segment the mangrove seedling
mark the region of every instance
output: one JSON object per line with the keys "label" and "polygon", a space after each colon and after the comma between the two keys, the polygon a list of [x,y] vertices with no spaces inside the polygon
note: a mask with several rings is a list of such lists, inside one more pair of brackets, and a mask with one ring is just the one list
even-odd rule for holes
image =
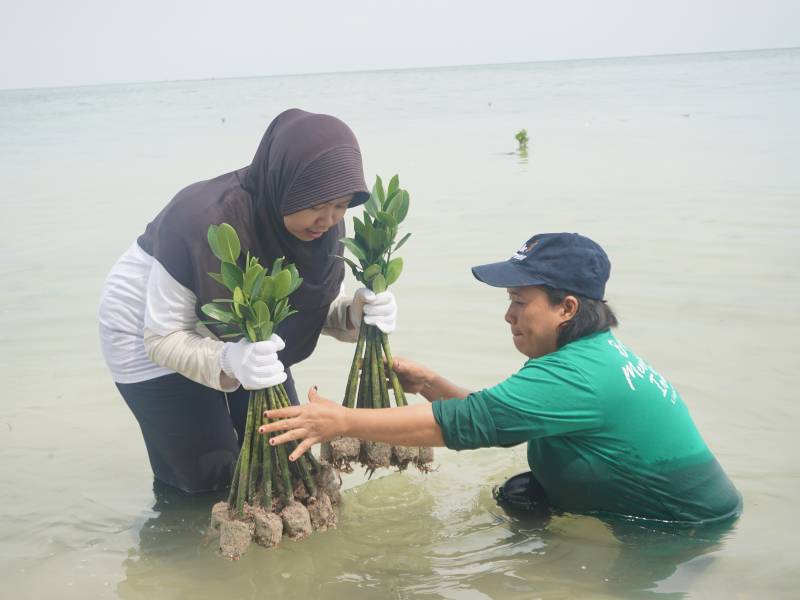
{"label": "mangrove seedling", "polygon": [[[227,502],[218,503],[212,510],[212,531],[219,532],[222,554],[236,559],[246,550],[252,536],[262,545],[275,546],[284,534],[294,539],[306,538],[313,528],[322,529],[335,525],[336,516],[331,506],[339,500],[339,480],[331,468],[320,464],[310,452],[293,462],[288,461],[288,456],[296,447],[296,442],[274,446],[269,444],[269,435],[258,434],[258,429],[265,421],[263,411],[289,406],[290,402],[283,384],[250,392],[243,442],[235,467]],[[259,259],[248,252],[240,267],[241,245],[235,229],[227,223],[209,226],[207,237],[211,250],[221,262],[220,272],[208,274],[231,293],[231,297],[216,299],[200,308],[212,320],[203,322],[212,326],[221,339],[245,337],[250,342],[268,341],[281,322],[296,312],[291,306],[289,297],[303,282],[294,264],[284,265],[283,257],[276,259],[269,270],[260,264]]]}
{"label": "mangrove seedling", "polygon": [[[340,256],[350,268],[356,280],[377,294],[382,292],[399,279],[403,269],[403,259],[395,254],[411,236],[409,232],[397,241],[398,228],[407,216],[410,200],[408,192],[400,187],[399,177],[394,175],[385,190],[381,178],[377,177],[370,196],[364,207],[363,218],[353,217],[354,237],[342,239],[344,245],[356,260]],[[348,377],[343,405],[350,408],[366,409],[391,407],[389,387],[393,393],[395,407],[407,406],[403,389],[393,368],[393,360],[388,336],[379,329],[362,321],[360,327],[354,356]],[[339,438],[323,446],[323,457],[340,470],[352,471],[351,462],[358,460],[372,473],[376,468],[394,466],[404,469],[413,461],[420,470],[428,471],[433,458],[431,448],[404,447],[372,442],[363,442],[350,438]]]}
{"label": "mangrove seedling", "polygon": [[522,129],[516,133],[515,138],[518,143],[518,152],[526,152],[527,150],[529,140],[526,129]]}

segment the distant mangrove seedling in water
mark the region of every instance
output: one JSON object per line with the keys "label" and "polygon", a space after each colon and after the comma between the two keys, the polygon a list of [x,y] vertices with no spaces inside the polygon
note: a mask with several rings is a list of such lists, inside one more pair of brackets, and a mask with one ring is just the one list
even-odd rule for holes
{"label": "distant mangrove seedling in water", "polygon": [[529,140],[526,129],[522,129],[516,133],[515,138],[518,143],[518,150],[520,153],[527,152],[527,149]]}

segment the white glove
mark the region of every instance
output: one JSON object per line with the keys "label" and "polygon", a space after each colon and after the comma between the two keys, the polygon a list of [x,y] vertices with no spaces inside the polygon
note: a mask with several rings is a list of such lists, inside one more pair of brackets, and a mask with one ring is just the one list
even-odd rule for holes
{"label": "white glove", "polygon": [[350,320],[357,330],[360,326],[362,319],[369,325],[375,325],[384,333],[390,333],[395,330],[397,317],[397,304],[393,292],[385,291],[377,294],[366,288],[360,288],[355,293],[349,308]]}
{"label": "white glove", "polygon": [[283,364],[279,361],[277,352],[285,348],[285,343],[277,334],[273,334],[268,341],[250,342],[244,338],[235,343],[229,342],[225,344],[220,356],[220,367],[229,376],[239,381],[245,390],[255,390],[267,388],[283,383],[287,378]]}

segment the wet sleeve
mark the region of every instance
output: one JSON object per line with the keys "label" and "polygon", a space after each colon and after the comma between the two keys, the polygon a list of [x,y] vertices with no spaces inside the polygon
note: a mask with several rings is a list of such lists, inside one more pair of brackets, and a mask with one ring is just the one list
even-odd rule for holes
{"label": "wet sleeve", "polygon": [[523,369],[497,385],[471,394],[463,400],[446,400],[432,403],[434,416],[441,429],[447,447],[458,450],[494,446],[509,446],[539,438],[590,431],[602,427],[603,415],[593,388],[580,373],[566,366],[544,361],[539,364],[530,361]]}

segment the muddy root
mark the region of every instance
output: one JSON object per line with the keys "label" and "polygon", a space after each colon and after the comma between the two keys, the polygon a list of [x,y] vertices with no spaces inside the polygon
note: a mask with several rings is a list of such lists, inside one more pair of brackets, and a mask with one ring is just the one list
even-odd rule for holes
{"label": "muddy root", "polygon": [[284,532],[290,539],[297,540],[306,539],[312,532],[312,528],[311,521],[308,509],[302,503],[295,501],[290,501],[285,508],[281,511],[280,516],[283,522]]}

